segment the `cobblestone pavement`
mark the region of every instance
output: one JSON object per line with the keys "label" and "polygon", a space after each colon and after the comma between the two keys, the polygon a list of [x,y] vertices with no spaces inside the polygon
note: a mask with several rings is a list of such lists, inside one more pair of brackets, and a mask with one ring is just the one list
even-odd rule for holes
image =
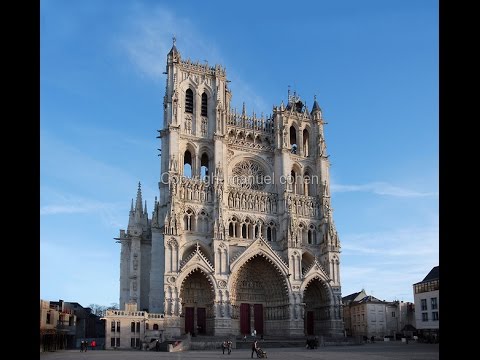
{"label": "cobblestone pavement", "polygon": [[[439,360],[439,344],[411,343],[407,344],[399,342],[379,342],[371,344],[344,346],[329,346],[311,350],[303,348],[265,348],[268,359],[287,360],[315,359],[320,360],[382,360],[386,359],[393,360]],[[251,359],[251,350],[241,349],[234,349],[231,354],[222,354],[222,350],[212,351],[186,351],[173,353],[148,351],[108,350],[98,350],[83,352],[74,350],[40,353],[40,359],[47,360],[137,360],[151,359],[172,360],[195,359]]]}

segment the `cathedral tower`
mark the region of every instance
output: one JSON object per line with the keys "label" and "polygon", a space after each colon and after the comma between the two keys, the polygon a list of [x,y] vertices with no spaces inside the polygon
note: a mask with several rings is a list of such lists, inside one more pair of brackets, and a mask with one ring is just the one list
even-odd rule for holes
{"label": "cathedral tower", "polygon": [[163,127],[159,132],[161,143],[159,198],[155,200],[151,222],[142,206],[140,188],[135,206],[131,211],[127,234],[122,230],[118,239],[122,243],[120,304],[137,302],[139,309],[147,309],[151,313],[161,313],[176,334],[197,333],[210,335],[245,334],[255,329],[258,335],[342,335],[344,322],[341,317],[340,244],[333,220],[330,198],[329,160],[326,150],[322,112],[315,97],[311,112],[298,95],[289,91],[287,102],[274,107],[271,115],[248,115],[245,103],[240,112],[230,107],[231,96],[225,68],[182,59],[174,41],[173,46],[167,56]]}

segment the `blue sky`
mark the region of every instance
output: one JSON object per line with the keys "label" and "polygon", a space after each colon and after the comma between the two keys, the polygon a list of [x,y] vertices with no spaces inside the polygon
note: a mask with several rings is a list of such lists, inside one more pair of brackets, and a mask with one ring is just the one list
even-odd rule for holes
{"label": "blue sky", "polygon": [[335,221],[342,245],[341,262],[342,295],[347,295],[362,289],[381,299],[413,301],[412,284],[422,280],[433,267],[439,264],[438,167],[438,106],[438,0],[286,1],[267,2],[246,0],[239,2],[211,1],[81,1],[41,0],[40,20],[40,298],[109,306],[119,301],[119,270],[120,248],[114,239],[127,225],[130,204],[140,180],[150,216],[160,174],[157,131],[162,126],[166,55],[171,47],[174,33],[183,58],[225,66],[233,95],[232,104],[239,109],[245,101],[248,114],[271,114],[273,106],[287,99],[288,85],[303,99],[311,110],[315,94],[327,123],[325,133],[331,164],[332,202]]}

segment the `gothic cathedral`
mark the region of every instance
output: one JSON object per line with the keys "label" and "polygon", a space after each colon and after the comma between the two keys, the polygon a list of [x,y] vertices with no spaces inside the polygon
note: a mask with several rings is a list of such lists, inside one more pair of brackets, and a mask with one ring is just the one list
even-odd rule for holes
{"label": "gothic cathedral", "polygon": [[229,88],[225,68],[219,65],[212,67],[182,59],[175,42],[167,56],[163,128],[158,132],[161,143],[159,198],[155,202],[151,220],[143,203],[139,184],[136,201],[131,207],[127,231],[121,230],[117,239],[121,246],[120,277],[120,305],[123,310],[129,303],[151,314],[162,314],[165,324],[173,334],[236,335],[250,334],[254,328],[257,334],[291,336],[315,335],[338,336],[343,334],[343,321],[341,316],[340,243],[333,221],[330,200],[329,162],[325,142],[322,112],[315,98],[310,112],[296,93],[288,95],[288,102],[274,107],[271,116],[247,115],[245,108],[238,112],[230,107],[232,94]]}

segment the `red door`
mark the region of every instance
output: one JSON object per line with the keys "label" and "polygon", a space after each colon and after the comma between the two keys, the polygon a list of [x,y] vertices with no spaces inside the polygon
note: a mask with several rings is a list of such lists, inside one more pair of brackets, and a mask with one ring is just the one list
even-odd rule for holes
{"label": "red door", "polygon": [[206,330],[206,308],[197,308],[197,332],[200,334],[205,334]]}
{"label": "red door", "polygon": [[306,323],[306,327],[307,335],[314,335],[314,312],[312,311],[307,311]]}
{"label": "red door", "polygon": [[250,305],[245,303],[241,303],[240,308],[240,328],[241,334],[245,335],[246,334],[250,334]]}
{"label": "red door", "polygon": [[192,307],[186,307],[185,310],[185,333],[188,333],[193,334],[194,328],[194,308]]}
{"label": "red door", "polygon": [[263,305],[261,304],[254,304],[254,327],[256,331],[257,334],[259,335],[263,334]]}

